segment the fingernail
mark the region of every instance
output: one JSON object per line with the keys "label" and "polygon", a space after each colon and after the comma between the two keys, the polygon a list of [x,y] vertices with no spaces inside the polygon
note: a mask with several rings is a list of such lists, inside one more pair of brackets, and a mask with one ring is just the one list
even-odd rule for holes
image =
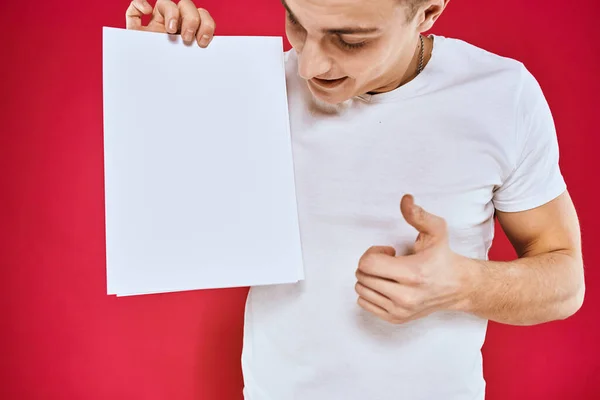
{"label": "fingernail", "polygon": [[187,29],[183,36],[184,41],[188,42],[192,41],[194,35],[194,31]]}
{"label": "fingernail", "polygon": [[200,45],[205,46],[207,46],[209,44],[210,40],[210,36],[208,35],[203,35],[200,41]]}
{"label": "fingernail", "polygon": [[175,19],[171,19],[169,23],[169,29],[173,34],[176,30],[176,21]]}

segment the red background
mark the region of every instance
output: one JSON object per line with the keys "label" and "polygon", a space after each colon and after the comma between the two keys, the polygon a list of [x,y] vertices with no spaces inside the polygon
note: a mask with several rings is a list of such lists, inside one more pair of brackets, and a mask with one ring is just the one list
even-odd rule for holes
{"label": "red background", "polygon": [[[1,275],[0,399],[176,399],[239,400],[242,380],[239,364],[245,289],[201,291],[116,299],[105,294],[102,127],[101,26],[123,27],[128,0],[86,2],[70,0],[48,1],[2,2],[1,70],[2,102],[0,109],[0,251]],[[541,82],[554,113],[562,152],[561,164],[581,218],[587,274],[587,299],[581,311],[569,320],[524,328],[491,324],[484,349],[489,400],[548,399],[600,399],[600,325],[596,314],[600,304],[600,261],[597,202],[600,111],[597,96],[600,90],[597,74],[600,62],[600,39],[596,27],[600,6],[597,1],[506,0],[502,1],[461,0],[452,2],[434,30],[438,34],[459,37],[494,52],[524,61]],[[207,0],[201,4],[214,14],[220,34],[283,35],[283,14],[278,0]],[[505,237],[500,232],[492,252],[492,259],[506,260],[514,255]],[[148,110],[149,118],[160,110]]]}

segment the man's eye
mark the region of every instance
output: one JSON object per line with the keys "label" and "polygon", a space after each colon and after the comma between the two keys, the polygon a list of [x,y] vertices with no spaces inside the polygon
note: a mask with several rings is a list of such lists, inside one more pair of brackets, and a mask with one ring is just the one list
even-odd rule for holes
{"label": "man's eye", "polygon": [[344,48],[348,50],[355,50],[364,47],[367,43],[366,41],[351,43],[344,41],[342,38],[338,37],[338,41],[340,45]]}

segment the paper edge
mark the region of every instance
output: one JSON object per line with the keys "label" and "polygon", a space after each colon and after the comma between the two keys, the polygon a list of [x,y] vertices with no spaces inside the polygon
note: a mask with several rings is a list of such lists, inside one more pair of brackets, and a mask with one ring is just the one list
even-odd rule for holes
{"label": "paper edge", "polygon": [[[277,40],[281,53],[281,76],[283,80],[284,96],[284,109],[286,120],[286,133],[288,137],[292,159],[293,192],[298,226],[298,240],[300,244],[300,260],[297,273],[297,279],[278,281],[256,284],[250,283],[181,289],[163,289],[146,292],[124,293],[119,293],[113,282],[112,286],[110,276],[115,274],[110,272],[108,249],[108,224],[107,220],[108,210],[106,191],[106,95],[105,87],[106,77],[106,62],[105,49],[107,36],[114,32],[123,32],[129,29],[107,26],[102,26],[102,96],[103,126],[102,130],[103,148],[103,174],[104,220],[105,262],[106,291],[108,296],[125,297],[184,292],[203,290],[213,290],[243,288],[284,284],[295,284],[305,279],[305,272],[303,246],[300,230],[300,221],[295,169],[295,162],[291,138],[291,133],[285,59],[286,53],[283,48],[283,37],[279,35],[232,35],[214,36],[227,40],[227,38],[266,39]],[[173,36],[180,38],[180,36],[157,32],[129,30],[132,32]]]}

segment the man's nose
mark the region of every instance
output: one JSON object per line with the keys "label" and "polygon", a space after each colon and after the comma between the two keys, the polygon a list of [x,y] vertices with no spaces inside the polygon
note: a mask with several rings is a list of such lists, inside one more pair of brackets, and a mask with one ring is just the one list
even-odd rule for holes
{"label": "man's nose", "polygon": [[299,54],[299,74],[303,79],[308,80],[326,74],[331,68],[331,59],[322,51],[320,44],[316,41],[307,39],[302,49],[301,54]]}

